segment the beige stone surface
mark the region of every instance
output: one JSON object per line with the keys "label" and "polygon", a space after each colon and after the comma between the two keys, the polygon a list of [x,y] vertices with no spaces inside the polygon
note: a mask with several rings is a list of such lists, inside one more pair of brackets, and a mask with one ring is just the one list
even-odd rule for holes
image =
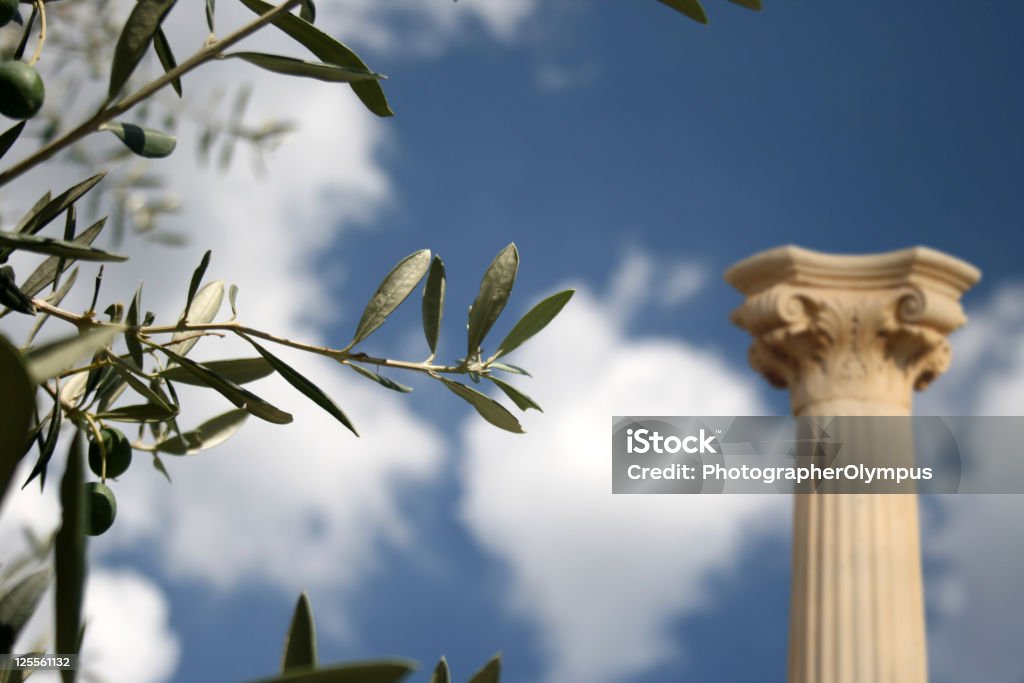
{"label": "beige stone surface", "polygon": [[[968,263],[924,246],[867,256],[826,254],[790,245],[755,254],[727,270],[725,279],[746,295],[746,301],[732,313],[732,320],[751,333],[750,364],[776,387],[788,388],[794,415],[910,415],[913,391],[923,389],[949,366],[951,356],[947,335],[967,321],[959,301],[962,294],[979,280],[980,272]],[[915,495],[795,494],[789,657],[789,683],[927,683],[927,662],[917,500]]]}

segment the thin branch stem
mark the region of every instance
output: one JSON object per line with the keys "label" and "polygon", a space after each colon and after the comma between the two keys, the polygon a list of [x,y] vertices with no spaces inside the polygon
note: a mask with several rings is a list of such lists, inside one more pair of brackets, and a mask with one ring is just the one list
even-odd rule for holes
{"label": "thin branch stem", "polygon": [[113,104],[105,105],[94,115],[74,128],[40,148],[32,154],[0,174],[0,186],[5,185],[84,137],[98,130],[101,125],[126,112],[175,80],[217,56],[224,50],[245,38],[299,4],[301,0],[285,0],[285,2],[221,39],[203,47],[191,57],[160,77],[145,85],[132,94]]}
{"label": "thin branch stem", "polygon": [[40,33],[34,53],[28,64],[31,66],[37,63],[40,57],[46,39],[47,21],[44,0],[35,0],[35,4],[38,10],[40,17]]}
{"label": "thin branch stem", "polygon": [[127,327],[121,324],[90,320],[85,317],[51,305],[38,298],[34,302],[38,310],[80,327],[84,324],[95,327],[115,326],[125,332],[137,334],[146,343],[155,347],[161,346],[143,338],[155,335],[194,332],[205,334],[220,332],[230,332],[243,337],[247,336],[254,337],[294,349],[328,357],[340,362],[354,362],[426,373],[464,374],[474,369],[464,365],[440,365],[429,362],[410,362],[370,356],[365,353],[314,345],[289,339],[232,321],[215,323],[192,323],[184,322],[174,325],[162,325]]}

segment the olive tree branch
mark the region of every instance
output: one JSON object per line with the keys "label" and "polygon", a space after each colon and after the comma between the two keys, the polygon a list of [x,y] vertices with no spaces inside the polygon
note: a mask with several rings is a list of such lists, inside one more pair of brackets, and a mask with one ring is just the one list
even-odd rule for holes
{"label": "olive tree branch", "polygon": [[74,128],[40,148],[32,154],[0,174],[0,186],[5,185],[84,137],[98,130],[102,125],[126,112],[172,82],[201,65],[215,58],[224,50],[245,38],[299,4],[301,0],[285,0],[283,3],[221,39],[207,44],[192,56],[160,77],[143,86],[130,95],[110,105],[105,105],[94,115]]}
{"label": "olive tree branch", "polygon": [[[425,373],[464,374],[471,372],[486,373],[486,367],[482,364],[441,365],[428,362],[411,362],[371,356],[364,353],[315,345],[293,340],[241,324],[236,321],[205,323],[190,323],[186,321],[174,325],[126,326],[122,323],[113,323],[100,321],[53,306],[40,299],[33,300],[38,310],[80,327],[106,327],[113,326],[128,333],[132,333],[153,346],[161,346],[147,340],[150,335],[174,334],[184,332],[195,332],[202,335],[220,332],[234,333],[241,337],[250,336],[298,350],[328,357],[344,364],[355,362]],[[177,338],[173,343],[183,341]]]}

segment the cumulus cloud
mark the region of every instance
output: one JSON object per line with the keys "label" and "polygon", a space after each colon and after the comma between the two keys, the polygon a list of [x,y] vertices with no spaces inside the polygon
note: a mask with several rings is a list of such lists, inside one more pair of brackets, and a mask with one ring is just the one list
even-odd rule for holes
{"label": "cumulus cloud", "polygon": [[[170,609],[167,599],[158,586],[149,579],[131,570],[99,567],[90,573],[86,588],[84,610],[86,634],[80,659],[82,673],[101,676],[106,681],[131,681],[135,683],[159,683],[168,679],[176,667],[180,653],[180,645],[169,624]],[[16,652],[28,652],[38,648],[52,652],[53,594],[52,589],[14,647]],[[61,677],[55,672],[36,672],[31,678],[42,683],[59,683]]]}
{"label": "cumulus cloud", "polygon": [[[1020,537],[1020,521],[1024,516],[1024,498],[1016,495],[941,496],[931,501],[935,514],[927,516],[922,547],[929,570],[926,586],[930,619],[930,672],[937,683],[964,683],[981,680],[1003,683],[1020,680],[1019,623],[1024,606],[1018,580],[1024,569],[1024,548],[1012,540]],[[919,412],[930,414],[975,415],[1021,415],[1024,408],[1024,289],[1018,284],[1005,284],[979,305],[968,308],[969,324],[951,337],[954,352],[951,370],[921,397]]]}
{"label": "cumulus cloud", "polygon": [[622,681],[680,653],[670,629],[681,617],[709,604],[711,575],[732,566],[742,550],[756,535],[787,529],[789,501],[783,497],[612,496],[608,453],[612,415],[694,414],[699,415],[763,414],[757,377],[726,362],[716,352],[676,339],[634,338],[626,332],[623,312],[642,289],[635,282],[649,282],[649,259],[640,252],[629,257],[604,301],[584,286],[548,331],[528,344],[515,360],[536,373],[526,390],[545,406],[545,415],[525,421],[528,434],[515,438],[473,421],[462,430],[464,447],[462,519],[479,543],[506,565],[512,580],[510,608],[537,627],[547,663],[545,680]]}

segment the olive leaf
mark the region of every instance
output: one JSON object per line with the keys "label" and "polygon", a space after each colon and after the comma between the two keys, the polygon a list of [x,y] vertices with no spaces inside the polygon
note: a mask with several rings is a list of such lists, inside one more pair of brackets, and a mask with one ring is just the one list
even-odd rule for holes
{"label": "olive leaf", "polygon": [[316,15],[316,8],[313,0],[301,0],[300,5],[300,11],[299,16],[304,20],[311,24],[314,23]]}
{"label": "olive leaf", "polygon": [[262,679],[251,683],[397,683],[417,669],[415,663],[406,660],[388,659],[337,665],[310,671],[299,671],[284,673],[274,677]]}
{"label": "olive leaf", "polygon": [[[246,358],[210,361],[203,363],[209,370],[222,377],[237,384],[243,384],[263,378],[273,373],[273,366],[262,357]],[[173,367],[162,371],[158,375],[165,379],[186,384],[198,386],[206,386],[206,383],[199,379],[184,367]]]}
{"label": "olive leaf", "polygon": [[[60,485],[61,523],[55,542],[55,570],[56,584],[55,607],[56,626],[55,651],[64,654],[78,654],[80,642],[79,637],[82,626],[82,603],[87,569],[86,558],[86,528],[89,517],[89,501],[85,493],[84,480],[84,438],[81,430],[76,430],[69,452],[65,472]],[[76,674],[75,670],[61,670],[64,683],[73,683]]]}
{"label": "olive leaf", "polygon": [[45,254],[73,260],[113,262],[121,262],[126,261],[128,257],[81,245],[75,242],[70,242],[63,240],[16,232],[0,231],[0,247],[8,251],[19,250]]}
{"label": "olive leaf", "polygon": [[204,254],[199,264],[194,271],[190,281],[186,302],[180,320],[183,321],[188,313],[200,285],[210,262],[212,255],[212,250],[207,250]]}
{"label": "olive leaf", "polygon": [[177,146],[175,137],[166,133],[134,124],[116,121],[112,121],[103,124],[98,129],[109,131],[121,140],[130,151],[139,156],[146,158],[163,158],[169,156]]}
{"label": "olive leaf", "polygon": [[141,282],[129,306],[126,317],[126,323],[128,327],[125,331],[124,335],[127,348],[132,359],[139,370],[143,369],[144,365],[143,349],[139,341],[135,330],[140,324],[142,286]]}
{"label": "olive leaf", "polygon": [[289,630],[286,637],[281,667],[282,674],[292,670],[316,668],[317,662],[317,648],[315,622],[313,616],[311,606],[307,593],[303,592],[300,596],[295,608]]}
{"label": "olive leaf", "polygon": [[471,677],[468,683],[499,683],[501,667],[501,655],[497,654],[490,660],[476,673]]}
{"label": "olive leaf", "polygon": [[430,260],[430,251],[425,249],[416,252],[399,262],[386,276],[365,308],[358,325],[353,339],[344,350],[348,350],[367,337],[384,323],[386,319],[408,296],[416,287],[426,273]]}
{"label": "olive leaf", "polygon": [[137,0],[122,30],[115,48],[108,91],[108,101],[113,100],[120,92],[143,57],[161,23],[174,4],[176,0]]}
{"label": "olive leaf", "polygon": [[210,370],[206,366],[186,358],[168,347],[157,347],[163,353],[191,373],[205,385],[219,392],[238,408],[242,408],[257,417],[276,424],[286,424],[292,422],[293,418],[290,414],[279,409],[254,394]]}
{"label": "olive leaf", "polygon": [[515,433],[525,433],[516,417],[503,406],[484,394],[465,385],[443,377],[439,377],[446,387],[461,398],[470,403],[485,420],[502,429]]}
{"label": "olive leaf", "polygon": [[124,406],[101,412],[96,415],[98,419],[109,421],[137,423],[156,423],[169,421],[178,415],[178,408],[162,404],[147,403],[143,404]]}
{"label": "olive leaf", "polygon": [[317,386],[300,373],[283,361],[275,356],[252,339],[244,335],[240,335],[254,347],[263,357],[286,381],[336,419],[357,436],[359,435],[354,426],[338,405]]}
{"label": "olive leaf", "polygon": [[385,78],[381,75],[367,70],[339,66],[332,64],[302,60],[284,56],[253,52],[235,52],[222,55],[222,59],[237,58],[271,72],[286,75],[304,77],[329,82],[353,83],[359,81],[378,80]]}
{"label": "olive leaf", "polygon": [[481,344],[489,331],[504,309],[512,290],[519,264],[519,255],[514,243],[504,248],[495,258],[486,271],[482,279],[479,292],[470,310],[467,341],[468,345],[468,358],[476,355]]}
{"label": "olive leaf", "polygon": [[[34,296],[55,281],[58,275],[59,265],[64,259],[58,256],[51,256],[43,261],[21,286],[21,290],[28,296]],[[90,246],[103,230],[106,222],[105,216],[77,236],[71,243],[84,247]]]}
{"label": "olive leaf", "polygon": [[517,322],[499,345],[498,350],[494,355],[494,359],[509,353],[547,326],[559,313],[573,296],[575,290],[566,290],[546,298],[535,306]]}
{"label": "olive leaf", "polygon": [[409,393],[413,391],[412,388],[394,381],[377,373],[371,371],[354,363],[344,361],[343,364],[352,369],[361,375],[378,383],[386,388],[402,393]]}
{"label": "olive leaf", "polygon": [[493,376],[487,375],[487,379],[494,383],[506,396],[516,404],[519,409],[525,411],[531,408],[538,410],[540,412],[544,411],[534,400],[511,385]]}
{"label": "olive leaf", "polygon": [[429,683],[451,683],[450,672],[446,659],[442,656],[435,668]]}
{"label": "olive leaf", "polygon": [[763,9],[761,0],[730,0],[730,2],[743,7],[749,9],[756,11],[760,11]]}
{"label": "olive leaf", "polygon": [[[349,48],[318,29],[303,18],[285,12],[277,17],[271,22],[277,27],[310,50],[321,61],[343,67],[370,71],[366,64]],[[383,90],[377,81],[370,80],[351,83],[353,91],[370,111],[379,116],[392,116],[393,112],[390,108]],[[275,7],[262,0],[240,0],[244,5],[257,14],[265,14]]]}
{"label": "olive leaf", "polygon": [[25,436],[29,431],[35,404],[34,400],[35,390],[24,361],[17,349],[4,337],[0,335],[0,375],[3,379],[0,383],[0,406],[4,406],[0,413],[0,503],[2,503],[6,491],[18,465],[24,454]]}
{"label": "olive leaf", "polygon": [[250,414],[245,409],[236,409],[224,413],[202,423],[196,429],[164,439],[156,444],[156,450],[174,455],[191,455],[214,447],[226,441],[240,429]]}
{"label": "olive leaf", "polygon": [[73,186],[53,199],[49,199],[49,192],[38,202],[22,220],[17,229],[20,232],[28,234],[36,234],[44,227],[88,192],[101,180],[105,177],[106,173],[101,172]]}
{"label": "olive leaf", "polygon": [[0,157],[3,157],[10,148],[16,142],[27,123],[27,121],[22,121],[4,132],[0,137]]}
{"label": "olive leaf", "polygon": [[663,4],[676,10],[688,17],[700,23],[704,24],[708,24],[708,19],[704,10],[698,0],[658,0]]}
{"label": "olive leaf", "polygon": [[424,332],[431,355],[435,355],[443,316],[446,289],[445,270],[444,265],[440,257],[435,256],[431,263],[424,289],[422,304],[422,318]]}
{"label": "olive leaf", "polygon": [[40,448],[35,465],[21,488],[23,489],[39,475],[40,483],[41,487],[45,485],[46,474],[48,466],[57,445],[63,420],[63,411],[59,406],[59,393],[54,402],[54,408],[51,414],[46,436]]}
{"label": "olive leaf", "polygon": [[[207,284],[196,293],[182,315],[183,322],[192,325],[210,323],[216,318],[223,300],[224,292],[224,283],[222,279]],[[171,339],[172,344],[168,348],[177,353],[183,355],[187,354],[200,339],[195,331],[182,330],[174,334]]]}
{"label": "olive leaf", "polygon": [[[168,39],[162,29],[158,27],[154,35],[154,48],[162,67],[167,74],[172,71],[178,66]],[[175,77],[170,83],[180,98],[183,94],[183,91],[180,77]]]}
{"label": "olive leaf", "polygon": [[22,628],[34,612],[42,597],[48,588],[52,580],[52,574],[49,568],[36,571],[26,576],[12,586],[0,599],[0,652],[12,652],[14,644]]}
{"label": "olive leaf", "polygon": [[27,355],[29,375],[37,383],[53,377],[71,368],[81,359],[92,356],[101,349],[105,348],[116,335],[123,329],[115,325],[106,325],[102,327],[95,327],[85,332],[31,348]]}

